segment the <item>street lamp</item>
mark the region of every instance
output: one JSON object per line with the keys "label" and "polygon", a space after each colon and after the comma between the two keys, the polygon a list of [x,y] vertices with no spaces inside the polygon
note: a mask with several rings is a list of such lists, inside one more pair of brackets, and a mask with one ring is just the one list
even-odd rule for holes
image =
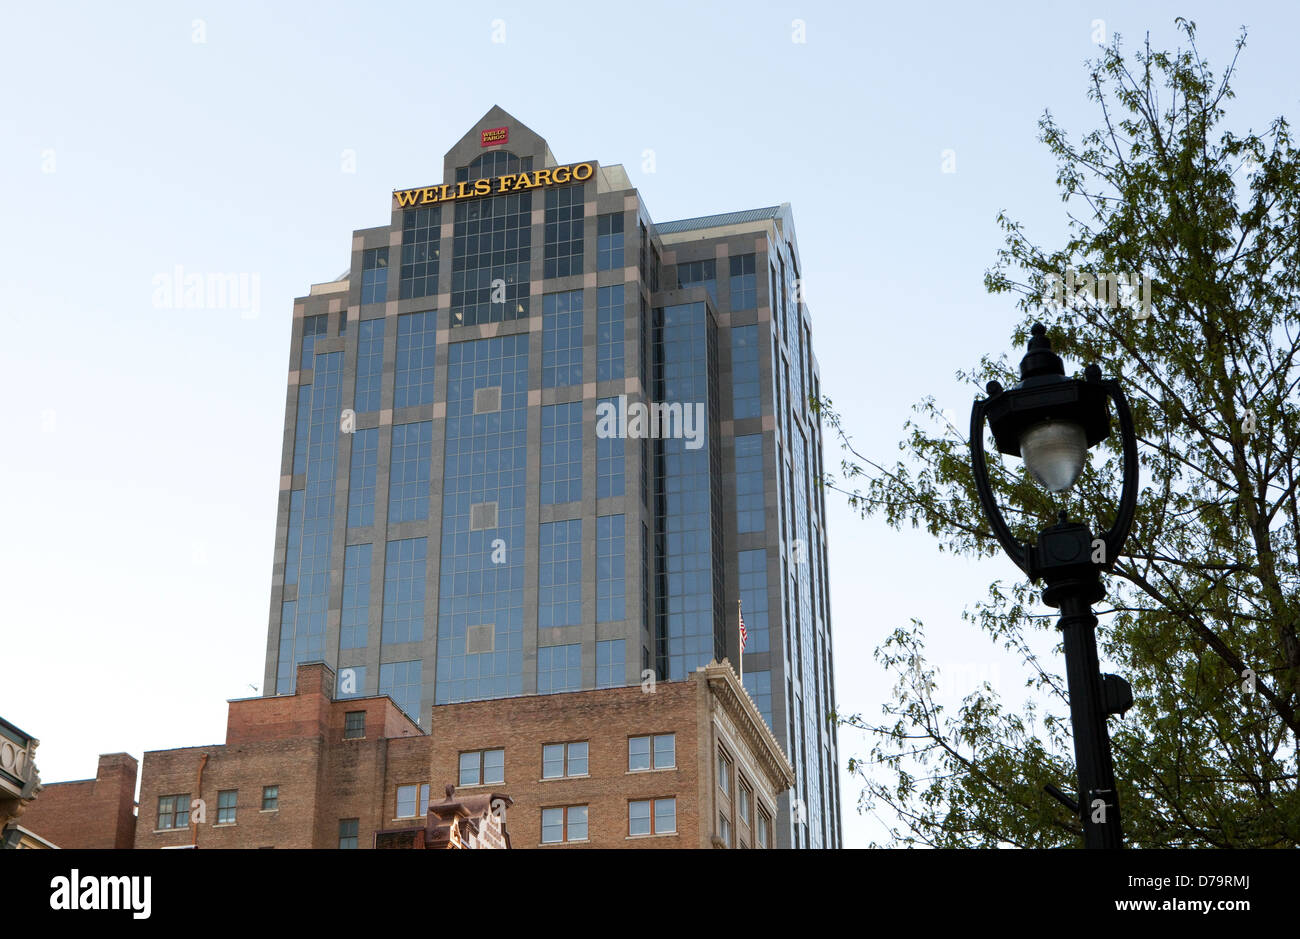
{"label": "street lamp", "polygon": [[[1100,570],[1110,571],[1128,535],[1134,514],[1138,485],[1136,438],[1127,401],[1117,380],[1103,379],[1097,365],[1087,366],[1084,381],[1065,377],[1062,360],[1053,352],[1042,323],[1032,326],[1032,337],[1020,367],[1021,382],[1005,391],[997,381],[988,382],[986,399],[976,399],[972,408],[970,438],[975,482],[982,507],[1002,548],[1033,582],[1044,581],[1043,601],[1061,611],[1057,627],[1062,631],[1078,778],[1078,803],[1050,785],[1046,790],[1080,815],[1086,848],[1122,848],[1122,832],[1106,716],[1125,712],[1133,702],[1131,686],[1124,679],[1099,672],[1092,604],[1104,598]],[[999,453],[1022,457],[1032,476],[1051,493],[1068,491],[1080,476],[1087,452],[1111,433],[1107,398],[1113,399],[1120,425],[1123,459],[1123,481],[1119,506],[1111,529],[1096,538],[1085,524],[1067,521],[1067,512],[1060,511],[1058,523],[1041,531],[1035,544],[1022,543],[1013,536],[993,496],[985,462],[983,425],[987,418]]]}

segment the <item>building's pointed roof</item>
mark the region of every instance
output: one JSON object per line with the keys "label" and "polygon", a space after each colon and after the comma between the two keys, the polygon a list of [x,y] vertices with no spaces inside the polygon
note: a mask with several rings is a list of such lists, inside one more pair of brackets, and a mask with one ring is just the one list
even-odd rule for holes
{"label": "building's pointed roof", "polygon": [[[535,154],[541,157],[540,163],[535,165],[549,166],[556,165],[545,139],[498,105],[493,105],[445,155],[447,170],[464,165],[474,156],[495,149],[503,149],[519,155]],[[500,143],[483,145],[482,131],[503,127],[507,129],[507,139]]]}

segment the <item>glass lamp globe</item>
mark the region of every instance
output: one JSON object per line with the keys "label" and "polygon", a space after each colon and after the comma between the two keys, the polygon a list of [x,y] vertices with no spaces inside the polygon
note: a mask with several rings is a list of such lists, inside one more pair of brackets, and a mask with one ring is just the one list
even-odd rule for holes
{"label": "glass lamp globe", "polygon": [[1087,442],[1084,428],[1073,422],[1049,420],[1034,426],[1025,431],[1020,438],[1021,456],[1034,478],[1050,492],[1062,492],[1071,488],[1081,474],[1087,450]]}

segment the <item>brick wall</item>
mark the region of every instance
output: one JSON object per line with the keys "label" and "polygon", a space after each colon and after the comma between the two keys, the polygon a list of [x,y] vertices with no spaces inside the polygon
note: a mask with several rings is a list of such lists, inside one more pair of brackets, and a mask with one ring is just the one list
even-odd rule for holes
{"label": "brick wall", "polygon": [[[460,751],[505,748],[505,778],[503,784],[458,788],[457,795],[494,790],[508,794],[515,802],[506,815],[513,848],[541,848],[541,809],[550,806],[588,804],[588,840],[581,846],[606,848],[703,846],[697,821],[700,790],[697,779],[698,681],[659,682],[654,693],[646,694],[637,686],[559,695],[537,695],[433,707],[431,778],[457,781]],[[677,798],[676,835],[628,837],[628,801],[669,796]],[[628,772],[628,737],[675,732],[676,767],[670,770]],[[542,780],[542,748],[544,744],[588,740],[588,777]]]}
{"label": "brick wall", "polygon": [[124,753],[99,755],[96,779],[47,784],[17,820],[19,824],[61,848],[79,848],[100,849],[129,848],[133,844],[136,824],[134,799],[138,766],[136,758]]}

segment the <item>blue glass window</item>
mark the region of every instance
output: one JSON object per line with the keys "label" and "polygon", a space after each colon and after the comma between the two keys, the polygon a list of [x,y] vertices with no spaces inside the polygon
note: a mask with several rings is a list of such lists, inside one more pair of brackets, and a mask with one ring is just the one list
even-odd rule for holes
{"label": "blue glass window", "polygon": [[366,249],[363,253],[363,271],[360,302],[364,304],[382,302],[386,299],[389,248],[385,246],[380,248]]}
{"label": "blue glass window", "polygon": [[354,401],[354,410],[358,413],[380,409],[383,362],[384,328],[385,320],[381,319],[364,320],[359,324],[357,370]]}
{"label": "blue glass window", "polygon": [[582,476],[582,401],[542,407],[541,447],[541,504],[555,504],[580,501]]}
{"label": "blue glass window", "polygon": [[626,679],[625,648],[625,639],[601,641],[596,642],[596,688],[620,687],[624,686]]}
{"label": "blue glass window", "polygon": [[598,215],[598,245],[597,249],[598,271],[618,269],[624,267],[624,215],[620,213]]}
{"label": "blue glass window", "polygon": [[390,525],[413,520],[424,520],[428,518],[432,440],[432,421],[393,425],[392,429],[391,466],[388,519]]}
{"label": "blue glass window", "polygon": [[342,605],[340,624],[340,650],[366,648],[368,637],[372,550],[373,545],[369,544],[346,545]]}
{"label": "blue glass window", "polygon": [[558,645],[538,648],[538,693],[543,694],[581,690],[581,644]]}
{"label": "blue glass window", "polygon": [[544,279],[583,273],[584,184],[547,188],[545,195],[544,230]]}
{"label": "blue glass window", "polygon": [[558,387],[582,383],[583,321],[583,302],[581,289],[545,295],[543,299],[543,346],[542,387]]}
{"label": "blue glass window", "polygon": [[758,337],[758,325],[731,327],[732,353],[733,418],[738,419],[759,417],[761,412]]}
{"label": "blue glass window", "polygon": [[764,531],[765,525],[764,494],[762,467],[762,434],[735,436],[735,478],[737,505],[737,529],[739,533]]}
{"label": "blue glass window", "polygon": [[312,389],[311,384],[299,385],[295,435],[295,444],[292,474],[298,475],[306,472],[307,458],[311,412],[310,406]]}
{"label": "blue glass window", "polygon": [[678,277],[678,289],[696,286],[704,286],[716,307],[716,261],[712,259],[698,261],[679,263],[677,267]]}
{"label": "blue glass window", "polygon": [[400,277],[400,298],[404,299],[435,295],[437,291],[441,230],[441,206],[407,210],[404,214]]}
{"label": "blue glass window", "polygon": [[420,712],[421,688],[421,660],[414,660],[401,662],[381,664],[378,694],[388,694],[401,709],[417,723],[422,724],[422,716]]}
{"label": "blue glass window", "polygon": [[620,621],[626,618],[625,590],[625,516],[619,515],[597,517],[597,622],[609,622]]}
{"label": "blue glass window", "polygon": [[305,492],[301,490],[293,490],[290,495],[290,509],[287,538],[284,578],[285,584],[297,584],[299,569],[299,558],[302,530],[302,516]]}
{"label": "blue glass window", "polygon": [[[523,589],[526,567],[535,557],[524,546],[524,518],[528,461],[528,333],[452,343],[448,351],[439,602],[436,701],[442,703],[523,694]],[[468,629],[484,625],[493,626],[492,651],[467,652]],[[475,391],[485,388],[500,388],[500,409],[490,413],[474,414]],[[471,526],[472,506],[495,503],[495,527]]]}
{"label": "blue glass window", "polygon": [[739,588],[748,639],[745,652],[769,652],[769,633],[767,571],[767,553],[765,548],[738,552]]}
{"label": "blue glass window", "polygon": [[597,361],[597,381],[603,381],[624,378],[624,284],[598,288]]}
{"label": "blue glass window", "polygon": [[755,308],[757,304],[756,283],[756,266],[754,254],[734,256],[729,259],[730,269],[730,307],[732,311],[746,310]]}
{"label": "blue glass window", "polygon": [[425,598],[427,538],[420,537],[388,542],[386,555],[382,631],[382,641],[386,644],[417,641],[423,638],[424,602]]}
{"label": "blue glass window", "polygon": [[326,338],[328,329],[328,314],[321,314],[317,315],[304,317],[301,350],[300,370],[310,370],[314,368],[314,345],[318,338]]}
{"label": "blue glass window", "polygon": [[373,526],[377,471],[378,428],[357,430],[353,438],[349,497],[348,520],[349,527]]}
{"label": "blue glass window", "polygon": [[539,524],[539,567],[538,622],[539,628],[581,625],[581,554],[582,520],[575,519]]}
{"label": "blue glass window", "polygon": [[532,193],[520,193],[456,202],[450,320],[452,327],[525,318],[530,314],[530,281]]}
{"label": "blue glass window", "polygon": [[[610,498],[624,495],[625,481],[625,440],[619,436],[597,436],[596,442],[597,458],[597,498]],[[618,409],[618,398],[614,397],[598,398],[597,407],[603,413],[608,408]]]}
{"label": "blue glass window", "polygon": [[398,316],[394,408],[431,403],[434,396],[434,366],[436,335],[436,312],[430,311]]}
{"label": "blue glass window", "polygon": [[771,675],[769,670],[762,670],[752,671],[746,668],[744,676],[744,685],[771,729],[772,725]]}

